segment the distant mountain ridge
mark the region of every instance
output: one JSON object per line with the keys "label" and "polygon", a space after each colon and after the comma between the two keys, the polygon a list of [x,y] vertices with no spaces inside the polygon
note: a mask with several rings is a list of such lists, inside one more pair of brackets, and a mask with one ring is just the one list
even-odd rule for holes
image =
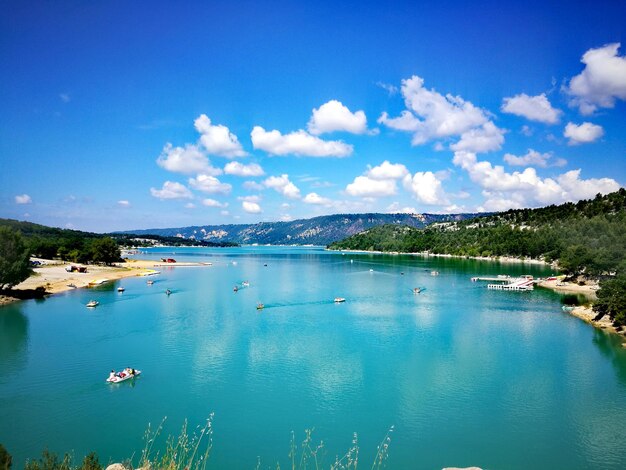
{"label": "distant mountain ridge", "polygon": [[264,222],[252,224],[206,225],[175,228],[148,229],[124,231],[119,233],[143,235],[148,234],[211,241],[233,242],[242,244],[307,245],[326,245],[376,226],[388,224],[399,225],[405,225],[417,228],[422,228],[434,223],[438,223],[467,220],[484,214],[471,213],[463,214],[414,214],[398,213],[394,214],[372,213],[364,214],[339,214],[315,217],[310,219],[302,219],[286,222]]}

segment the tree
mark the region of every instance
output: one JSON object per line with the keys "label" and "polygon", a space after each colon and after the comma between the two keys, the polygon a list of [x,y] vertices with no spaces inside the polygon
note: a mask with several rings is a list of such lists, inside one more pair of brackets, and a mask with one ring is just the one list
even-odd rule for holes
{"label": "tree", "polygon": [[612,279],[601,282],[601,287],[597,294],[598,299],[593,306],[593,311],[597,314],[596,319],[600,319],[602,316],[607,315],[611,318],[616,326],[622,326],[626,325],[626,274],[619,274]]}
{"label": "tree", "polygon": [[102,262],[106,264],[110,264],[119,260],[120,260],[121,254],[117,243],[111,237],[107,237],[99,239],[93,241],[91,249],[92,253],[92,260],[95,262]]}
{"label": "tree", "polygon": [[28,278],[32,272],[30,265],[30,260],[29,251],[24,242],[22,235],[18,232],[6,227],[0,227],[0,288],[6,287],[10,288]]}

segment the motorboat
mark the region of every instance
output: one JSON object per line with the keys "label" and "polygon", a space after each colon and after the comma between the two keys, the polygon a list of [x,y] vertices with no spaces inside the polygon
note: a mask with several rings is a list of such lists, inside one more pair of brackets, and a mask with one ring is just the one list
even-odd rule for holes
{"label": "motorboat", "polygon": [[336,303],[342,303],[346,301],[346,299],[345,298],[337,297],[334,299],[335,304]]}
{"label": "motorboat", "polygon": [[147,285],[153,285],[154,283],[154,281],[153,280],[149,280],[145,283],[147,283]]}
{"label": "motorboat", "polygon": [[119,372],[112,372],[110,376],[106,380],[107,383],[119,383],[136,377],[141,374],[141,370],[130,369],[126,369]]}
{"label": "motorboat", "polygon": [[236,292],[239,290],[238,286],[234,286],[233,291]]}
{"label": "motorboat", "polygon": [[172,292],[170,289],[168,289],[165,291],[166,295],[167,295],[169,296]]}
{"label": "motorboat", "polygon": [[261,310],[264,309],[264,304],[262,303],[258,303],[256,307],[257,310]]}
{"label": "motorboat", "polygon": [[242,284],[243,287],[249,287],[250,283],[249,285],[249,281],[243,281]]}
{"label": "motorboat", "polygon": [[99,305],[99,302],[95,300],[91,300],[85,305],[90,308],[94,308]]}
{"label": "motorboat", "polygon": [[413,288],[413,293],[415,294],[419,294],[421,292],[421,288],[420,287],[417,287]]}
{"label": "motorboat", "polygon": [[117,288],[117,291],[120,292],[120,293],[125,291],[125,288],[122,286],[121,286]]}

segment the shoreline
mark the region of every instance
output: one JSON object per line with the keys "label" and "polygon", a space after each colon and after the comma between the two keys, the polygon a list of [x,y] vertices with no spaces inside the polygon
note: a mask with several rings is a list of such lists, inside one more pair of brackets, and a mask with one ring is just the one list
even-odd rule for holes
{"label": "shoreline", "polygon": [[[91,283],[104,280],[109,281],[114,281],[126,278],[148,276],[154,274],[155,268],[174,267],[195,267],[210,266],[212,263],[198,263],[184,262],[170,263],[148,260],[129,260],[124,263],[117,263],[110,266],[88,265],[86,273],[68,272],[64,269],[71,265],[84,266],[74,263],[62,262],[54,260],[43,260],[44,264],[33,269],[34,273],[27,279],[12,288],[16,291],[23,291],[34,290],[41,287],[45,288],[45,296],[52,295],[80,288],[87,288]],[[4,291],[0,296],[0,306],[23,300],[17,296],[6,295],[11,291]],[[72,283],[75,287],[67,285]]]}
{"label": "shoreline", "polygon": [[425,252],[392,252],[372,250],[373,251],[363,250],[353,250],[345,249],[337,250],[326,248],[324,249],[327,251],[342,253],[369,254],[398,255],[406,255],[426,257],[437,257],[448,258],[469,259],[483,261],[530,264],[553,266],[557,266],[553,263],[549,263],[543,260],[528,258],[524,259],[516,257],[501,256],[497,257],[488,257],[476,256],[460,255],[444,254]]}

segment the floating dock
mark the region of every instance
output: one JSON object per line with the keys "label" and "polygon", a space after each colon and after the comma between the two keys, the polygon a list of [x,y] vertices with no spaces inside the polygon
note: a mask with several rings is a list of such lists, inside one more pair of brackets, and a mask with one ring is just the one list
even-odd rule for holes
{"label": "floating dock", "polygon": [[529,291],[534,289],[534,280],[532,276],[513,277],[500,275],[496,277],[473,277],[470,279],[474,282],[481,281],[485,281],[498,282],[488,284],[487,288],[493,290]]}

